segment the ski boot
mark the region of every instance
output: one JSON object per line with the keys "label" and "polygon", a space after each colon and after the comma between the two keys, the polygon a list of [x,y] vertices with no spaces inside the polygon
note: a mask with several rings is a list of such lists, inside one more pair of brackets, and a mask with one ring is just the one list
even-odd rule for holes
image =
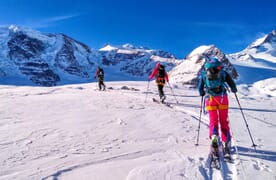
{"label": "ski boot", "polygon": [[219,141],[217,135],[212,135],[211,140],[211,144],[213,151],[213,155],[217,157],[219,157]]}
{"label": "ski boot", "polygon": [[161,96],[160,99],[161,103],[165,104],[163,103],[165,103],[165,99],[166,99],[165,95]]}
{"label": "ski boot", "polygon": [[224,159],[230,161],[231,161],[231,156],[230,152],[231,146],[231,142],[229,141],[224,143],[223,144],[223,149]]}
{"label": "ski boot", "polygon": [[219,141],[217,135],[212,135],[211,140],[211,167],[213,168],[220,169],[219,153]]}

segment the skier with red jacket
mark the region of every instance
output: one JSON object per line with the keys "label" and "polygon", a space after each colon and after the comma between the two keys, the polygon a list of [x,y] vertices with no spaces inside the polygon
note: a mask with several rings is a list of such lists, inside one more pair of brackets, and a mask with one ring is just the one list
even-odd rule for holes
{"label": "skier with red jacket", "polygon": [[149,81],[155,77],[156,78],[156,82],[158,89],[159,94],[161,102],[164,103],[164,101],[166,98],[164,94],[163,88],[167,80],[168,83],[169,81],[168,74],[165,70],[165,69],[164,65],[160,64],[160,62],[158,62],[150,75],[148,79]]}
{"label": "skier with red jacket", "polygon": [[94,76],[95,80],[97,76],[98,80],[98,84],[100,92],[101,90],[105,91],[106,85],[105,87],[104,80],[104,72],[103,67],[102,69],[99,65]]}

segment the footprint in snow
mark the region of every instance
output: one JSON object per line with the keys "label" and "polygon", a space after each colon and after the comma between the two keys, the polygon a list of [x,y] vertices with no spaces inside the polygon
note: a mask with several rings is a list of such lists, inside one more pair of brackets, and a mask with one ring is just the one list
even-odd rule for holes
{"label": "footprint in snow", "polygon": [[252,165],[254,169],[261,171],[262,170],[269,172],[273,172],[272,171],[269,166],[260,161],[254,160],[250,160],[254,163]]}
{"label": "footprint in snow", "polygon": [[127,123],[121,119],[119,118],[117,118],[117,123],[120,125],[127,125]]}

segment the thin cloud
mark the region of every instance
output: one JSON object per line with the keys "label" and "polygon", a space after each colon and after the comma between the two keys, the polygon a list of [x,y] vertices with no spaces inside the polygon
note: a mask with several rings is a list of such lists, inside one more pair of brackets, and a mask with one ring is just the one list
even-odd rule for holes
{"label": "thin cloud", "polygon": [[26,26],[34,28],[44,28],[52,26],[54,26],[58,23],[62,22],[63,21],[68,21],[68,20],[82,16],[84,14],[79,13],[77,14],[71,14],[59,16],[50,17],[36,20],[32,20],[26,23],[24,26]]}
{"label": "thin cloud", "polygon": [[81,14],[70,14],[72,15],[67,15],[52,17],[42,20],[43,21],[47,23],[56,23],[56,22],[68,20],[76,17],[81,16]]}

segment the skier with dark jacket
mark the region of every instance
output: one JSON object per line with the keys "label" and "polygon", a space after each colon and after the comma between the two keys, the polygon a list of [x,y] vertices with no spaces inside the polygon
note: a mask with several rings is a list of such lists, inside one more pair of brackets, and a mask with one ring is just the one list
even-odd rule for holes
{"label": "skier with dark jacket", "polygon": [[166,73],[164,65],[160,64],[160,62],[158,62],[150,75],[148,79],[149,81],[155,77],[156,78],[156,82],[158,89],[160,100],[163,104],[166,98],[164,94],[163,88],[167,80],[168,83],[169,81],[169,80],[167,72]]}
{"label": "skier with dark jacket", "polygon": [[106,85],[105,87],[104,80],[104,72],[103,67],[102,69],[99,65],[94,76],[95,79],[98,78],[98,82],[99,90],[103,90],[104,92]]}
{"label": "skier with dark jacket", "polygon": [[[211,57],[206,59],[206,63],[205,63],[203,72],[199,82],[199,88],[198,88],[200,96],[205,96],[206,107],[208,111],[209,115],[209,138],[211,139],[211,143],[213,148],[218,148],[218,142],[219,132],[221,132],[221,138],[223,142],[224,148],[224,152],[229,154],[230,149],[231,145],[231,137],[229,124],[228,119],[228,104],[227,87],[225,83],[227,83],[233,93],[237,92],[236,84],[231,77],[227,72],[223,70],[223,67],[220,61],[215,57]],[[220,122],[220,130],[218,129]]]}

